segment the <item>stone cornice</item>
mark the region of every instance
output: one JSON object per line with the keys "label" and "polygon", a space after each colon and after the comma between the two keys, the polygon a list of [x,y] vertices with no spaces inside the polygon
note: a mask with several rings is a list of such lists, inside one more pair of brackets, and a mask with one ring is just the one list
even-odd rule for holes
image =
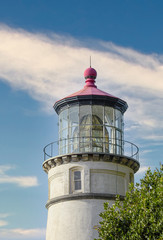
{"label": "stone cornice", "polygon": [[[96,193],[79,193],[77,194],[71,194],[58,197],[54,198],[51,199],[47,201],[46,208],[48,208],[53,205],[58,203],[68,201],[75,200],[90,199],[107,200],[115,200],[117,195],[116,194],[112,194]],[[124,200],[125,196],[121,196],[120,194],[120,200]]]}
{"label": "stone cornice", "polygon": [[110,154],[100,153],[99,154],[93,153],[77,153],[75,154],[68,154],[64,155],[56,156],[47,160],[43,162],[43,168],[46,173],[52,168],[56,167],[62,164],[66,164],[70,162],[88,161],[92,161],[111,162],[116,163],[127,166],[133,170],[135,174],[138,170],[140,166],[139,162],[133,158],[121,155]]}

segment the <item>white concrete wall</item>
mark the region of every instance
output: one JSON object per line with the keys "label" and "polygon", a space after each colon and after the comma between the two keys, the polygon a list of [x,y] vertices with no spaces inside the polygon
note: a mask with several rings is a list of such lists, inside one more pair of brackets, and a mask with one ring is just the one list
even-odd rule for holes
{"label": "white concrete wall", "polygon": [[[47,230],[46,239],[49,240],[92,240],[97,237],[98,237],[98,233],[97,230],[93,229],[94,226],[99,225],[99,219],[100,221],[99,213],[103,211],[103,204],[104,200],[73,200],[71,201],[70,201],[59,203],[50,207],[48,211],[48,215]],[[114,201],[110,201],[111,205]]]}
{"label": "white concrete wall", "polygon": [[[98,193],[119,194],[124,196],[128,187],[130,176],[130,174],[134,174],[133,170],[126,166],[110,162],[80,161],[76,162],[72,162],[55,167],[49,170],[48,176],[49,186],[49,200],[61,196],[72,194],[71,189],[71,169],[79,167],[82,169],[82,188],[80,192],[85,193]],[[48,212],[47,231],[46,240],[92,240],[99,235],[97,233],[93,228],[94,226],[99,224],[99,213],[103,211],[103,203],[107,200],[87,199],[79,200],[74,200],[66,201],[54,204],[48,207]],[[114,201],[108,201],[112,204]]]}
{"label": "white concrete wall", "polygon": [[75,163],[72,162],[58,166],[49,170],[48,176],[49,186],[49,199],[69,194],[71,193],[71,172],[70,170],[76,167],[82,168],[82,191],[80,192],[87,193],[91,192],[94,193],[102,193],[119,194],[124,196],[128,188],[130,173],[134,174],[132,169],[126,166],[121,165],[109,162],[84,162],[80,161]]}

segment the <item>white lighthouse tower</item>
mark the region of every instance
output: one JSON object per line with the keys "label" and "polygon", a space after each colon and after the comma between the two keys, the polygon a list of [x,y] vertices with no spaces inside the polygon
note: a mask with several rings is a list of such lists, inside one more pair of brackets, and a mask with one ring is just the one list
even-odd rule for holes
{"label": "white lighthouse tower", "polygon": [[124,128],[123,115],[128,106],[126,102],[118,98],[98,89],[95,84],[95,79],[97,75],[96,70],[90,67],[84,73],[86,84],[83,89],[58,101],[54,104],[54,108],[59,116],[59,137],[58,141],[47,145],[44,149],[45,159],[44,158],[43,169],[48,175],[48,180],[49,194],[46,206],[48,210],[46,240],[92,240],[99,235],[95,229],[94,231],[94,226],[99,224],[99,213],[103,211],[103,203],[106,201],[113,203],[117,194],[123,199],[128,188],[129,183],[134,181],[134,173],[139,170],[138,153],[138,149],[136,145],[124,140]]}

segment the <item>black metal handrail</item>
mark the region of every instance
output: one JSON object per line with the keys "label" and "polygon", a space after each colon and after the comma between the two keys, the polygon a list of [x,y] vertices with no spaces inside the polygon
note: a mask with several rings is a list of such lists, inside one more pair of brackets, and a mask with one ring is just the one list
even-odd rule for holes
{"label": "black metal handrail", "polygon": [[84,137],[82,138],[78,137],[79,138],[75,137],[76,138],[71,138],[63,139],[56,141],[52,142],[45,146],[43,150],[44,154],[44,161],[55,156],[60,155],[76,153],[91,152],[111,154],[126,156],[134,159],[138,161],[139,161],[139,148],[134,144],[128,141],[120,140],[121,139],[110,138],[109,141],[105,141],[108,140],[106,138],[98,137]]}

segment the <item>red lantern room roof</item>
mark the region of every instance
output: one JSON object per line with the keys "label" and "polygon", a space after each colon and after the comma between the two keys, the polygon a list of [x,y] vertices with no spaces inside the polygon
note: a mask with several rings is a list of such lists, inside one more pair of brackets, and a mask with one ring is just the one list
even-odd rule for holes
{"label": "red lantern room roof", "polygon": [[79,91],[72,94],[64,98],[74,97],[74,96],[91,95],[108,96],[110,97],[117,98],[117,97],[110,95],[110,94],[103,91],[99,90],[95,84],[95,80],[97,76],[97,73],[95,69],[90,67],[91,68],[87,68],[84,72],[84,78],[86,79],[85,82],[86,83],[84,87],[84,88]]}
{"label": "red lantern room roof", "polygon": [[[128,107],[126,102],[116,97],[97,88],[97,86],[95,84],[95,80],[97,76],[97,73],[95,69],[90,67],[91,68],[87,68],[84,72],[85,84],[84,88],[79,91],[72,94],[58,101],[54,104],[54,109],[56,110],[57,114],[60,110],[61,109],[68,104],[70,106],[71,104],[80,103],[80,105],[85,104],[97,104],[99,105],[100,103],[106,105],[114,107],[118,109],[123,113],[126,111],[127,107]],[[91,99],[91,103],[90,101]]]}

